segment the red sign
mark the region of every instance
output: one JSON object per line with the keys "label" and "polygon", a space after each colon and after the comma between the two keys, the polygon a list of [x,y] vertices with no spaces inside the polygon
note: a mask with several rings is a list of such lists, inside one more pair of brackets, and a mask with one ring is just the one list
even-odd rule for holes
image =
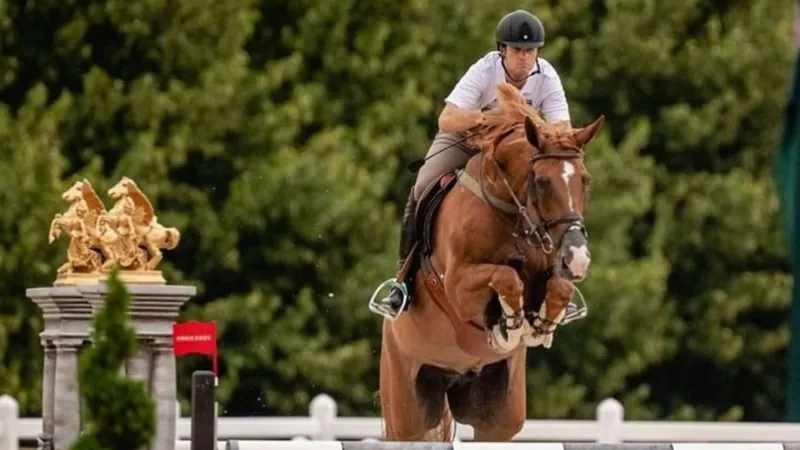
{"label": "red sign", "polygon": [[181,356],[191,354],[199,354],[213,357],[213,372],[218,376],[217,367],[217,336],[216,323],[213,321],[209,322],[189,321],[182,323],[177,323],[173,324],[173,346],[175,356]]}

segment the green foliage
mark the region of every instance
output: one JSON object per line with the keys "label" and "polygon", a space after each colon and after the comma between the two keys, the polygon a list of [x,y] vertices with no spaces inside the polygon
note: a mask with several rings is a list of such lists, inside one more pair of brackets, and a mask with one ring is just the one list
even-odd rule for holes
{"label": "green foliage", "polygon": [[147,446],[155,434],[155,404],[148,394],[145,385],[140,381],[128,379],[120,375],[120,369],[126,361],[135,355],[137,346],[134,331],[127,321],[130,298],[125,287],[118,278],[118,269],[113,269],[108,282],[109,289],[104,305],[93,318],[92,345],[79,358],[79,384],[86,411],[86,422],[82,433],[71,446],[71,450],[95,450],[140,449]]}
{"label": "green foliage", "polygon": [[[394,271],[400,210],[414,177],[403,167],[426,151],[446,94],[470,64],[493,47],[494,23],[508,10],[524,7],[534,10],[547,26],[548,41],[541,53],[561,72],[575,125],[582,126],[604,113],[608,124],[588,149],[587,164],[595,181],[587,218],[594,265],[581,288],[589,303],[589,318],[558,330],[553,349],[530,352],[530,416],[592,418],[596,404],[609,395],[623,400],[628,418],[777,420],[782,417],[789,277],[768,165],[777,144],[791,57],[792,2],[768,0],[660,2],[653,0],[511,2],[389,0],[329,2],[260,0],[95,0],[83,3],[46,1],[0,8],[0,151],[7,163],[0,168],[0,240],[0,355],[0,389],[21,399],[23,414],[39,414],[40,378],[39,313],[23,293],[25,287],[51,284],[66,241],[47,247],[46,232],[50,218],[64,207],[57,196],[78,177],[87,177],[101,193],[124,175],[134,178],[153,201],[161,223],[181,229],[182,245],[166,253],[162,268],[171,283],[197,284],[200,293],[184,316],[216,320],[221,328],[220,401],[227,414],[306,414],[309,400],[322,391],[335,397],[342,415],[375,415],[380,321],[365,308],[374,287]],[[187,398],[193,358],[179,362],[181,394]]]}

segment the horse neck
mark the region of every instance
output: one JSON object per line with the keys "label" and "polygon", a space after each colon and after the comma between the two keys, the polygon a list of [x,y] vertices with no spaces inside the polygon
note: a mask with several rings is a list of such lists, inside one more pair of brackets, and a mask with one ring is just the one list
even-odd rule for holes
{"label": "horse neck", "polygon": [[120,199],[119,198],[108,212],[109,215],[118,215],[119,213],[123,212],[125,207],[124,206],[127,200],[127,197]]}
{"label": "horse neck", "polygon": [[543,252],[540,248],[530,246],[525,248],[524,256],[525,258],[525,268],[526,272],[533,274],[547,273],[553,269],[552,258],[551,256]]}
{"label": "horse neck", "polygon": [[524,188],[520,190],[520,183],[524,186],[525,180],[518,180],[511,176],[506,172],[502,172],[482,151],[469,159],[464,170],[471,175],[478,183],[485,192],[505,201],[510,203],[514,203],[511,193],[503,180],[504,175],[512,189],[518,200],[524,203],[527,198]]}
{"label": "horse neck", "polygon": [[[478,184],[483,194],[478,200],[484,207],[472,208],[462,214],[466,215],[461,219],[471,222],[469,230],[481,229],[484,235],[491,236],[491,243],[487,243],[488,247],[492,248],[492,252],[497,251],[497,245],[512,244],[511,238],[513,231],[513,225],[516,221],[515,216],[500,210],[488,203],[486,196],[490,196],[494,199],[499,199],[513,205],[513,200],[503,182],[498,178],[494,184],[490,183],[484,166],[487,161],[485,156],[478,154],[468,160],[465,170]],[[472,190],[462,194],[474,198],[476,195]],[[489,251],[487,248],[479,251]],[[459,226],[460,230],[466,229]]]}
{"label": "horse neck", "polygon": [[[524,261],[526,272],[533,274],[547,272],[552,266],[550,257],[539,249],[531,246],[524,245],[520,248],[516,246],[513,236],[513,224],[517,223],[517,218],[511,215],[505,214],[505,220],[501,220],[498,215],[503,213],[492,208],[485,200],[480,200],[486,208],[474,209],[466,213],[472,217],[477,218],[479,222],[471,225],[469,230],[473,230],[477,227],[483,230],[485,235],[492,236],[492,241],[488,246],[493,254],[498,251],[498,245],[508,245],[509,252],[517,257],[521,256]],[[482,181],[480,177],[481,166],[486,160],[477,154],[469,160],[465,170],[482,185],[484,190],[508,202],[514,203],[504,184],[499,177],[493,185],[489,183],[484,172]],[[524,206],[527,201],[527,195],[515,193]],[[513,187],[514,180],[509,177],[509,182]],[[524,253],[521,255],[515,253],[520,250]],[[464,195],[474,196],[469,192]],[[489,251],[485,248],[480,251]]]}
{"label": "horse neck", "polygon": [[76,217],[77,215],[77,211],[80,206],[82,202],[82,200],[80,199],[76,199],[71,201],[66,211],[63,216],[64,217]]}

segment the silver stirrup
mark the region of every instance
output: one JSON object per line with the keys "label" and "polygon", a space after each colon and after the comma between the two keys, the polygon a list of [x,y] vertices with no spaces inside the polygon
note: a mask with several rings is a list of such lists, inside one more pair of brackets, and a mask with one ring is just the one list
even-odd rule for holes
{"label": "silver stirrup", "polygon": [[588,315],[588,308],[583,295],[581,291],[573,284],[575,291],[578,295],[578,298],[570,302],[567,307],[565,315],[560,324],[561,325],[565,325],[576,320],[585,319]]}
{"label": "silver stirrup", "polygon": [[[381,283],[374,292],[368,304],[369,310],[374,313],[380,315],[389,320],[392,321],[396,320],[404,311],[408,301],[408,290],[405,283],[398,283],[396,278],[391,278]],[[402,303],[398,310],[396,311],[389,307],[378,301],[378,293],[387,286],[396,287],[402,292]]]}

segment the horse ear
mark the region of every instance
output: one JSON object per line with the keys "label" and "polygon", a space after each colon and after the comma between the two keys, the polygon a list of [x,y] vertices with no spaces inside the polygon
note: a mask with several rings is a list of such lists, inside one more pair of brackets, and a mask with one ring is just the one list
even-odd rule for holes
{"label": "horse ear", "polygon": [[524,120],[524,123],[526,134],[527,139],[532,146],[538,149],[539,147],[539,141],[538,130],[533,122],[530,117],[526,116]]}
{"label": "horse ear", "polygon": [[593,138],[602,127],[605,119],[604,115],[600,115],[594,122],[586,127],[578,129],[574,131],[574,136],[580,146],[584,146],[593,139]]}

